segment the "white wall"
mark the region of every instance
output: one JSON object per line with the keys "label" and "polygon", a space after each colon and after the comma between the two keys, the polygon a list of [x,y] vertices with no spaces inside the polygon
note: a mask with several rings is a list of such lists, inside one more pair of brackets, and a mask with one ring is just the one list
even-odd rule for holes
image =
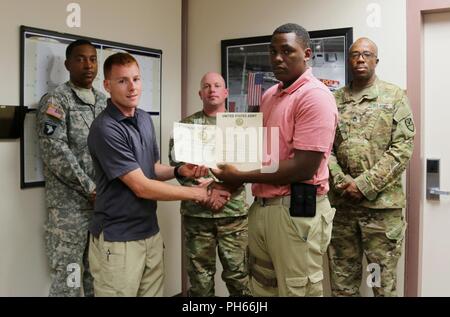
{"label": "white wall", "polygon": [[[49,0],[30,1],[22,0],[0,0],[0,40],[2,44],[0,55],[0,67],[2,75],[0,87],[0,104],[19,105],[19,59],[20,55],[19,40],[19,26],[24,25],[56,31],[76,34],[163,50],[162,83],[162,99],[163,137],[161,155],[163,162],[167,162],[168,144],[172,122],[180,120],[181,80],[181,0],[130,0],[126,1],[108,0],[79,0],[75,1]],[[46,218],[43,188],[20,190],[20,148],[18,140],[0,141],[0,296],[47,296],[49,280],[46,258],[44,254],[43,233],[42,226]],[[180,220],[178,203],[160,203],[159,208],[159,219],[165,241],[166,287],[165,295],[171,296],[181,292],[181,275]],[[81,28],[70,28],[66,26],[66,5],[74,1],[81,5]]]}
{"label": "white wall", "polygon": [[[406,88],[406,0],[282,0],[278,1],[268,0],[190,0],[189,5],[188,57],[188,106],[187,113],[191,114],[201,108],[197,93],[201,76],[207,71],[215,70],[220,72],[221,68],[220,59],[220,41],[226,39],[270,35],[276,27],[288,22],[298,23],[310,31],[335,28],[353,27],[353,39],[364,36],[372,39],[378,44],[380,63],[376,71],[381,79],[398,84],[401,88]],[[380,27],[369,27],[366,20],[369,14],[366,9],[369,4],[379,4],[381,23]],[[227,294],[224,285],[220,284],[217,291],[219,295]],[[400,294],[402,294],[402,280],[400,282]],[[401,267],[400,275],[404,274]]]}

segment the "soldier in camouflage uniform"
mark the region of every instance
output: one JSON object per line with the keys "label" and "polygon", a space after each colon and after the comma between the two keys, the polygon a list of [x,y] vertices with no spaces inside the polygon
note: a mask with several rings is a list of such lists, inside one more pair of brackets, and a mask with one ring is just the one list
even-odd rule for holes
{"label": "soldier in camouflage uniform", "polygon": [[[230,296],[249,296],[250,292],[248,288],[248,275],[246,261],[246,250],[248,242],[247,219],[248,206],[245,201],[246,196],[244,186],[237,188],[225,188],[223,184],[215,183],[216,187],[228,190],[231,194],[230,200],[223,206],[217,210],[211,206],[200,205],[192,201],[181,201],[181,212],[184,222],[184,233],[188,260],[187,269],[191,286],[189,292],[189,296],[206,296],[210,297],[215,295],[214,284],[214,277],[216,270],[216,248],[218,249],[220,261],[223,267],[222,277],[227,286]],[[228,95],[224,80],[220,74],[214,73],[207,73],[202,77],[199,95],[203,102],[203,110],[195,113],[181,121],[183,123],[209,125],[216,125],[216,113],[225,111],[225,100]],[[173,156],[173,138],[169,146],[169,158],[172,165],[178,165]],[[178,179],[181,185],[192,186],[193,182],[183,179]],[[215,178],[211,172],[209,177]],[[210,197],[213,202],[214,197]]]}
{"label": "soldier in camouflage uniform", "polygon": [[[66,58],[65,65],[70,74],[70,81],[60,85],[53,91],[43,96],[39,104],[37,115],[37,129],[41,154],[44,165],[46,201],[48,212],[48,219],[45,225],[46,248],[51,270],[51,284],[49,296],[81,296],[81,285],[77,285],[78,280],[83,287],[84,296],[93,296],[93,281],[87,265],[88,226],[93,210],[93,203],[95,196],[94,170],[87,145],[87,138],[90,126],[93,120],[106,107],[106,98],[104,94],[92,88],[92,84],[97,74],[97,56],[95,47],[89,41],[79,40],[69,45],[66,50]],[[80,272],[81,276],[74,276]]]}
{"label": "soldier in camouflage uniform", "polygon": [[396,272],[406,226],[402,211],[405,206],[405,198],[402,187],[401,177],[412,154],[415,131],[411,110],[405,93],[395,85],[379,80],[374,72],[378,63],[377,46],[368,38],[360,38],[352,45],[349,52],[349,65],[353,74],[353,82],[335,93],[340,119],[336,133],[332,156],[329,162],[331,189],[329,193],[331,203],[337,209],[328,253],[330,264],[332,291],[334,296],[358,296],[361,283],[363,252],[366,256],[369,264],[379,265],[381,276],[374,276],[374,296],[396,296]]}

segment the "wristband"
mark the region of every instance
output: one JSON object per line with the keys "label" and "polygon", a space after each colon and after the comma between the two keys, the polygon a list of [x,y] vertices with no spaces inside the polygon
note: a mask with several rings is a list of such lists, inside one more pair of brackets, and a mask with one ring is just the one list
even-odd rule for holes
{"label": "wristband", "polygon": [[174,170],[174,174],[175,178],[179,179],[184,178],[182,175],[180,175],[178,171],[181,166],[182,166],[184,165],[179,165],[175,167]]}

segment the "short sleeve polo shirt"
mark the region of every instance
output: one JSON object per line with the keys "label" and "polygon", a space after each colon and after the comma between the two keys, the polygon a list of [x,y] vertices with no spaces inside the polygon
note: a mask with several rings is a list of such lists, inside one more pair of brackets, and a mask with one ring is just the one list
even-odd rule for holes
{"label": "short sleeve polo shirt", "polygon": [[158,146],[156,139],[154,127],[150,114],[140,109],[136,109],[134,118],[125,117],[109,98],[106,109],[93,121],[88,138],[88,146],[92,157],[95,170],[96,193],[95,210],[89,230],[96,237],[103,231],[105,241],[129,241],[146,239],[159,232],[159,228],[156,215],[157,201],[139,198],[134,193],[119,177],[139,168],[143,171],[144,175],[152,180],[156,178],[154,164],[160,159]]}
{"label": "short sleeve polo shirt", "polygon": [[[264,158],[264,162],[288,160],[293,158],[295,149],[299,150],[320,152],[324,154],[319,167],[312,179],[303,183],[318,185],[318,194],[323,195],[327,193],[329,188],[328,179],[328,161],[333,144],[338,117],[336,103],[334,97],[327,87],[312,74],[312,69],[308,68],[295,82],[284,90],[282,83],[273,86],[266,91],[262,98],[261,109],[263,116],[264,127],[268,128],[267,133],[267,140],[271,140],[272,129],[278,129],[278,140],[270,146],[278,146],[279,157],[270,159],[268,155]],[[259,184],[252,184],[252,191],[254,196],[270,198],[271,197],[290,195],[290,185]]]}

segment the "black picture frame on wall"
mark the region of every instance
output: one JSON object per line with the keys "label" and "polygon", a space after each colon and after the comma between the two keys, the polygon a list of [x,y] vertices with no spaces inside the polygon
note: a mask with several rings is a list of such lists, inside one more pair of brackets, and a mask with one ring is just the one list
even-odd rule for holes
{"label": "black picture frame on wall", "polygon": [[[258,112],[260,99],[265,90],[278,82],[272,72],[269,57],[269,48],[271,35],[236,39],[221,40],[221,58],[222,74],[229,90],[229,96],[227,100],[227,110],[231,112]],[[348,51],[353,41],[353,27],[311,31],[309,32],[311,40],[312,57],[309,63],[313,70],[313,74],[323,82],[333,91],[346,85],[351,79],[351,74],[347,66],[347,57]]]}

